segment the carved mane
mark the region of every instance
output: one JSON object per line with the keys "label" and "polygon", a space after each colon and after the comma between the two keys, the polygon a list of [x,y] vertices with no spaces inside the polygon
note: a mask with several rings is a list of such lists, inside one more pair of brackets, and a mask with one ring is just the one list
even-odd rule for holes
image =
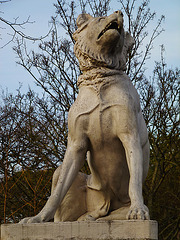
{"label": "carved mane", "polygon": [[83,40],[85,39],[80,39],[75,43],[74,50],[76,56],[79,61],[80,65],[80,68],[82,71],[87,70],[94,68],[101,67],[107,67],[113,69],[121,70],[125,71],[126,69],[127,54],[129,50],[134,42],[132,38],[128,32],[126,32],[125,35],[124,44],[122,52],[119,53],[119,52],[114,55],[110,55],[110,56],[103,54],[97,52],[93,47],[88,45],[89,44]]}

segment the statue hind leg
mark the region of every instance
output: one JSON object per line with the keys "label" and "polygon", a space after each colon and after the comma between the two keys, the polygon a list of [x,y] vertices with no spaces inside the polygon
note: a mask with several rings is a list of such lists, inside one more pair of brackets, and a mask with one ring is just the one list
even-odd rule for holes
{"label": "statue hind leg", "polygon": [[[87,211],[86,203],[87,183],[87,175],[80,172],[79,172],[73,183],[65,196],[63,200],[58,207],[54,216],[54,222],[69,221],[75,221],[82,215]],[[51,192],[53,193],[54,190],[57,184],[62,167],[60,166],[59,166],[54,173],[52,183],[52,187]]]}

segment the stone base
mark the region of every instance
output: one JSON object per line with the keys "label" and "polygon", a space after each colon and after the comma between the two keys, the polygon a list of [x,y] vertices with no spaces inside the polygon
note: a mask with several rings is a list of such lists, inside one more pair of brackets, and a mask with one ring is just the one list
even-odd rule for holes
{"label": "stone base", "polygon": [[66,222],[54,223],[50,222],[46,223],[22,224],[5,224],[1,225],[1,240],[71,240],[69,239],[78,240],[109,240],[107,239],[116,240],[158,240],[158,227],[156,221],[150,221],[122,220],[115,220],[111,221],[71,222]]}

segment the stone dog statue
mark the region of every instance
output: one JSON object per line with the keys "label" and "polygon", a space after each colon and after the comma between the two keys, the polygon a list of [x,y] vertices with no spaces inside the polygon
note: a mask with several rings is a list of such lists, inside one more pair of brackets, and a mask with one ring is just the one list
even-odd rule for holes
{"label": "stone dog statue", "polygon": [[[73,36],[76,42],[74,49],[76,55],[79,61],[81,69],[83,73],[78,79],[79,95],[69,111],[68,122],[69,131],[68,140],[68,144],[63,163],[54,173],[52,187],[52,193],[46,204],[39,214],[33,217],[23,219],[20,223],[46,222],[54,218],[55,222],[61,221],[90,220],[137,219],[145,220],[149,218],[148,208],[144,204],[142,194],[142,184],[148,172],[149,158],[149,147],[148,136],[146,127],[141,110],[139,97],[137,92],[129,78],[124,71],[126,68],[126,57],[134,42],[130,34],[124,32],[123,25],[123,14],[119,10],[106,17],[93,17],[88,14],[80,14],[76,22],[78,27]],[[92,175],[87,175],[79,172],[84,163],[86,158]]]}

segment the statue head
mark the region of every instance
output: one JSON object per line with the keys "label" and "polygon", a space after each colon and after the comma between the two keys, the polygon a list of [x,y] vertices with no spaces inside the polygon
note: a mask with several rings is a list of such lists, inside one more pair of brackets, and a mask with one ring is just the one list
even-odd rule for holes
{"label": "statue head", "polygon": [[127,52],[131,47],[134,42],[130,34],[124,32],[123,23],[123,15],[121,11],[117,11],[112,14],[108,16],[100,17],[92,17],[91,15],[83,13],[78,16],[77,21],[77,26],[78,28],[73,35],[74,40],[76,41],[74,49],[75,54],[79,61],[81,70],[87,70],[96,67],[101,66],[108,67],[114,69],[125,70],[126,66],[126,58]]}

